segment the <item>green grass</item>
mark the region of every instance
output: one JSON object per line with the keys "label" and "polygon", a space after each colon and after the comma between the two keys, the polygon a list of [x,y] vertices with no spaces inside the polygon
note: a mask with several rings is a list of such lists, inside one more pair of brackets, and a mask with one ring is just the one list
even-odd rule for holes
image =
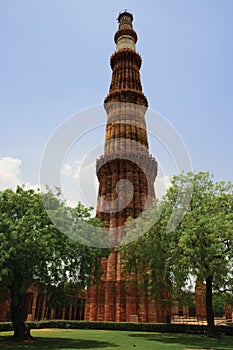
{"label": "green grass", "polygon": [[224,336],[217,339],[210,339],[203,335],[180,334],[164,333],[155,333],[116,331],[90,330],[70,330],[49,329],[45,330],[33,330],[32,335],[37,338],[37,341],[16,343],[11,338],[13,332],[4,332],[0,333],[0,350],[20,350],[24,349],[33,350],[63,350],[86,349],[99,349],[112,350],[116,349],[123,350],[127,350],[131,349],[142,350],[146,349],[151,350],[183,350],[186,348],[200,349],[233,350],[233,337]]}

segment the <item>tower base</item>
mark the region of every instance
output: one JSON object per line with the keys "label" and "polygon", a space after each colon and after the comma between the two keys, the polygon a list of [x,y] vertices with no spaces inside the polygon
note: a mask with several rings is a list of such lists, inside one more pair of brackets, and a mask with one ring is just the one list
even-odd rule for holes
{"label": "tower base", "polygon": [[126,281],[120,269],[121,265],[119,252],[112,252],[108,258],[102,258],[102,264],[104,272],[99,284],[91,287],[87,290],[85,312],[84,320],[89,321],[116,322],[144,322],[142,323],[153,322],[165,323],[169,322],[171,313],[170,306],[157,300],[151,300],[149,299],[146,291],[140,291],[136,281]]}

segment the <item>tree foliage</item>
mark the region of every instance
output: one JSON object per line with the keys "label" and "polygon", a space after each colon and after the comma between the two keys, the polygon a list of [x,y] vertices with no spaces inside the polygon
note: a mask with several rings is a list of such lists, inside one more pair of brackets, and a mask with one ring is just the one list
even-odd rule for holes
{"label": "tree foliage", "polygon": [[[65,229],[69,230],[69,236],[82,234],[86,226],[81,224],[85,221],[93,221],[92,224],[101,225],[97,220],[90,217],[90,209],[86,208],[79,203],[76,208],[70,208],[59,198],[59,193],[54,194],[51,190],[44,194],[30,190],[26,190],[22,187],[18,187],[15,191],[8,189],[0,192],[0,288],[8,287],[11,298],[11,313],[15,334],[17,338],[30,337],[30,333],[26,328],[22,316],[22,299],[30,286],[34,286],[42,290],[49,286],[66,289],[84,290],[92,280],[98,280],[101,274],[100,257],[108,252],[102,250],[83,245],[71,239],[55,227],[44,207],[44,203],[49,203],[50,211],[56,217],[64,231]],[[76,224],[71,227],[69,217],[76,218]]]}
{"label": "tree foliage", "polygon": [[[233,184],[223,182],[214,182],[212,176],[208,173],[201,172],[197,174],[191,173],[186,175],[182,174],[172,178],[172,184],[163,200],[156,203],[152,209],[145,212],[128,234],[136,237],[146,224],[150,227],[144,236],[121,249],[125,271],[130,272],[135,269],[146,276],[146,284],[150,286],[151,295],[157,295],[164,288],[173,294],[173,298],[182,299],[192,285],[194,280],[198,279],[206,284],[206,303],[208,324],[210,329],[214,327],[214,319],[212,303],[212,290],[232,293],[233,287]],[[186,193],[191,193],[190,201],[177,201],[177,198]],[[159,219],[151,226],[152,219],[158,215]],[[185,211],[185,216],[179,221]]]}

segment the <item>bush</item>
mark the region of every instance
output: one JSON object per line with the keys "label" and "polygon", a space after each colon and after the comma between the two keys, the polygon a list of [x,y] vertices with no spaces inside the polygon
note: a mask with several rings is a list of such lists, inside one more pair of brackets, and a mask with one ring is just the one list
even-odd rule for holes
{"label": "bush", "polygon": [[12,323],[10,322],[1,322],[0,325],[0,332],[7,331],[12,331],[13,329]]}
{"label": "bush", "polygon": [[[158,332],[181,333],[202,334],[206,334],[206,326],[200,325],[171,324],[149,323],[128,323],[106,322],[99,322],[77,321],[51,320],[53,321],[49,321],[29,322],[27,323],[31,329],[59,328],[60,329],[80,329],[107,330],[126,331],[149,332]],[[218,332],[222,334],[229,335],[233,336],[233,327],[229,326],[216,326]],[[0,323],[0,331],[13,331],[12,324],[7,322],[2,322],[4,323]]]}

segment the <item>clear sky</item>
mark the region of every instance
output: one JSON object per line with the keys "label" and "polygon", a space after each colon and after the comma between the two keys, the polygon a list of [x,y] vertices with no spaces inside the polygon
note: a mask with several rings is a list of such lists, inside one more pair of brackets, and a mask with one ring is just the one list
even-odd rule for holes
{"label": "clear sky", "polygon": [[[171,122],[183,139],[188,149],[194,170],[210,171],[215,174],[216,180],[233,180],[232,152],[233,148],[233,39],[233,0],[147,0],[143,1],[131,0],[87,0],[83,1],[73,0],[1,0],[0,5],[0,41],[1,45],[0,84],[0,187],[13,186],[17,183],[38,184],[39,178],[40,162],[45,145],[57,127],[71,115],[83,109],[102,103],[108,91],[111,77],[109,58],[116,48],[112,38],[117,28],[117,17],[119,12],[127,9],[134,14],[134,27],[139,37],[137,48],[143,59],[141,74],[144,92],[149,101],[150,108],[160,113]],[[156,157],[156,147],[151,150]]]}

